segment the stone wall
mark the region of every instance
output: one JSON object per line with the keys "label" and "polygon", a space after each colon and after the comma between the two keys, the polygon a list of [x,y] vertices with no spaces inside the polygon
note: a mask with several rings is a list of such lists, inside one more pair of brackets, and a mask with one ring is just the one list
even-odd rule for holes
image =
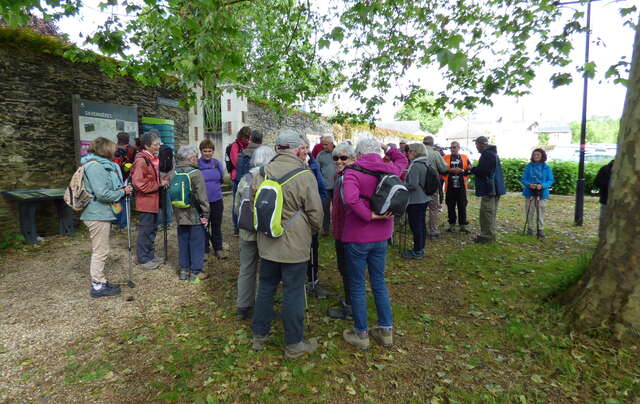
{"label": "stone wall", "polygon": [[[14,189],[59,188],[66,186],[75,169],[74,136],[72,114],[72,94],[79,94],[81,98],[97,102],[128,106],[137,105],[139,117],[147,116],[171,119],[175,122],[176,145],[188,143],[188,112],[182,109],[156,104],[157,96],[178,99],[181,95],[171,90],[141,86],[129,77],[109,77],[100,72],[96,65],[87,63],[73,63],[61,57],[9,42],[0,44],[0,191]],[[19,231],[17,205],[5,198],[0,196],[0,237]],[[38,232],[42,235],[52,235],[58,230],[52,202],[38,209]]]}
{"label": "stone wall", "polygon": [[325,135],[331,135],[333,131],[332,125],[322,118],[315,119],[308,114],[302,112],[284,113],[279,114],[253,102],[249,102],[246,123],[252,129],[261,131],[264,135],[263,144],[274,144],[277,133],[281,130],[288,129],[295,130],[308,136],[311,142],[311,148],[318,141],[320,136]]}

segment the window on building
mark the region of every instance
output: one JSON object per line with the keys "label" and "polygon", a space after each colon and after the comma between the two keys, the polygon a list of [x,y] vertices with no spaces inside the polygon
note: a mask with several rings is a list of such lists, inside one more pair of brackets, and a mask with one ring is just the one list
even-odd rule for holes
{"label": "window on building", "polygon": [[196,125],[194,128],[195,138],[196,143],[199,139],[199,133],[198,129],[199,129]]}
{"label": "window on building", "polygon": [[242,119],[242,123],[246,123],[246,111],[242,111],[241,113]]}
{"label": "window on building", "polygon": [[227,111],[231,111],[231,99],[227,99]]}
{"label": "window on building", "polygon": [[226,123],[226,129],[228,134],[232,134],[232,121],[231,123],[230,121]]}

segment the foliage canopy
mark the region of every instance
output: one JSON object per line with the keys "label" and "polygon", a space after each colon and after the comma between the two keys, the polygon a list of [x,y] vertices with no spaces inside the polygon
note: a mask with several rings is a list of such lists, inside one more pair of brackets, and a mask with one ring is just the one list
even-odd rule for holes
{"label": "foliage canopy", "polygon": [[[549,62],[560,70],[550,78],[555,86],[571,82],[570,57],[573,34],[584,32],[582,11],[575,11],[568,22],[561,22],[561,9],[554,0],[367,0],[331,0],[317,3],[300,0],[105,0],[100,6],[103,10],[117,6],[119,10],[126,10],[126,15],[112,14],[102,26],[86,36],[86,43],[97,45],[102,53],[124,59],[117,71],[129,74],[145,84],[157,84],[161,74],[174,74],[183,89],[202,83],[206,91],[228,83],[247,95],[286,106],[324,97],[340,88],[362,105],[360,112],[369,117],[373,116],[391,88],[413,68],[437,66],[448,86],[437,94],[432,105],[435,110],[449,109],[470,110],[479,104],[491,104],[491,97],[498,94],[525,95],[539,65]],[[0,15],[11,25],[25,25],[29,20],[29,13],[36,10],[49,20],[78,14],[83,5],[82,0],[0,0]],[[624,59],[607,69],[606,75],[622,82],[629,65]],[[637,8],[633,6],[620,10],[625,23],[632,26]],[[595,64],[581,67],[582,73],[591,76],[595,73]]]}

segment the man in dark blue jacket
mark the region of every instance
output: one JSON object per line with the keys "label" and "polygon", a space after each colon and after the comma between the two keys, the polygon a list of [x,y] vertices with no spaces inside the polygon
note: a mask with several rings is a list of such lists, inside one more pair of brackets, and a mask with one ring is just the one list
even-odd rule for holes
{"label": "man in dark blue jacket", "polygon": [[503,173],[495,145],[490,145],[487,137],[481,136],[475,139],[476,148],[481,155],[477,166],[471,168],[467,173],[475,175],[475,195],[481,198],[479,217],[481,233],[473,239],[477,243],[490,243],[496,241],[496,217],[500,196],[505,194],[505,186]]}

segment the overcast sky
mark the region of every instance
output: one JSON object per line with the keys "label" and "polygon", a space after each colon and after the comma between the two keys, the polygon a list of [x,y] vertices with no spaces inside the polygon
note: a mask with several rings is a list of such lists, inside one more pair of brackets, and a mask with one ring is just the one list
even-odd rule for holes
{"label": "overcast sky", "polygon": [[[621,27],[621,19],[618,13],[620,7],[636,4],[638,0],[629,0],[616,2],[606,1],[592,3],[592,39],[602,38],[602,45],[590,44],[590,59],[596,62],[598,69],[595,79],[589,81],[588,116],[610,116],[618,119],[622,113],[626,88],[604,79],[604,71],[624,54],[630,62],[633,43],[634,32],[630,27]],[[498,97],[494,99],[495,107],[479,109],[476,115],[486,119],[501,117],[507,120],[523,119],[527,120],[571,122],[580,120],[582,97],[582,79],[577,80],[570,86],[553,89],[548,79],[555,70],[543,67],[539,70],[530,95],[518,100],[512,97]],[[111,14],[107,11],[101,12],[98,7],[101,0],[84,0],[81,16],[63,19],[59,25],[62,32],[69,34],[72,41],[81,45],[83,40],[79,33],[89,34]],[[429,69],[410,72],[415,77],[422,77],[421,86],[436,91],[445,86],[436,69]],[[379,116],[379,120],[391,120],[398,107],[392,104],[392,100],[399,92],[388,94],[389,102],[382,107]],[[577,37],[572,55],[574,61],[582,63],[584,56],[584,36]],[[115,8],[116,13],[123,13]],[[402,83],[397,84],[402,88]],[[574,7],[586,7],[578,5]]]}

